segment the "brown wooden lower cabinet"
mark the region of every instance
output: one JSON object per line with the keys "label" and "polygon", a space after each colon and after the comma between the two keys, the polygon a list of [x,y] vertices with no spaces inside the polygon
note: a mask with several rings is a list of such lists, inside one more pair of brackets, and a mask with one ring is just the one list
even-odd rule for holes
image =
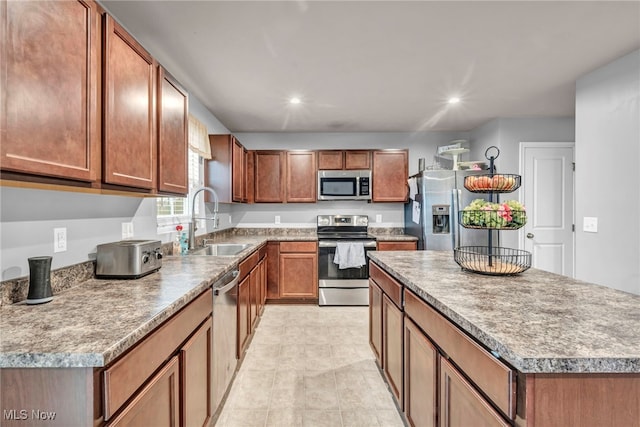
{"label": "brown wooden lower cabinet", "polygon": [[181,381],[182,394],[181,398],[182,412],[182,426],[207,426],[213,414],[212,401],[212,362],[213,358],[212,349],[212,318],[209,317],[180,350]]}
{"label": "brown wooden lower cabinet", "polygon": [[438,373],[437,369],[438,353],[435,347],[409,318],[405,316],[404,333],[404,410],[407,421],[412,427],[437,427],[437,383]]}
{"label": "brown wooden lower cabinet", "polygon": [[317,242],[313,241],[301,241],[297,242],[280,242],[279,283],[279,297],[286,299],[314,299],[318,298],[318,265]]}
{"label": "brown wooden lower cabinet", "polygon": [[142,391],[138,393],[132,402],[116,417],[107,425],[115,427],[150,425],[161,427],[174,427],[179,425],[179,357],[174,356],[157,375],[155,375]]}
{"label": "brown wooden lower cabinet", "polygon": [[238,284],[238,322],[237,357],[241,359],[247,346],[250,330],[249,326],[250,286],[251,284],[250,279],[250,274]]}
{"label": "brown wooden lower cabinet", "polygon": [[506,427],[510,426],[486,401],[476,390],[458,371],[450,362],[440,355],[440,427],[468,427],[471,421],[475,427]]}
{"label": "brown wooden lower cabinet", "polygon": [[403,367],[403,312],[393,302],[387,295],[383,295],[382,302],[382,361],[383,371],[400,408],[403,408],[403,378],[404,374]]}
{"label": "brown wooden lower cabinet", "polygon": [[382,368],[382,298],[383,294],[381,289],[376,284],[373,280],[369,280],[369,339],[370,345],[375,355],[378,366]]}
{"label": "brown wooden lower cabinet", "polygon": [[379,241],[377,244],[377,251],[394,251],[413,250],[417,250],[417,241]]}

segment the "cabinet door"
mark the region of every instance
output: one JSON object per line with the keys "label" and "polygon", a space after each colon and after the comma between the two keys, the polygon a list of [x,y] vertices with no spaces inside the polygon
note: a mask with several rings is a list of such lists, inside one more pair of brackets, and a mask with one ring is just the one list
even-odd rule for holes
{"label": "cabinet door", "polygon": [[266,283],[267,279],[266,264],[267,266],[266,258],[264,258],[258,263],[259,273],[259,292],[258,311],[258,315],[261,315],[263,311],[266,299],[266,294],[267,290]]}
{"label": "cabinet door", "polygon": [[129,426],[134,427],[144,425],[163,427],[177,427],[179,423],[179,356],[174,356],[150,381],[123,410],[118,417],[114,418],[108,425],[114,427],[124,427]]}
{"label": "cabinet door", "polygon": [[383,353],[382,358],[384,374],[397,401],[400,408],[403,409],[403,314],[387,296],[383,294],[382,303],[382,345]]}
{"label": "cabinet door", "polygon": [[158,188],[159,192],[183,195],[188,195],[188,95],[185,89],[181,87],[177,81],[165,71],[163,67],[158,67]]}
{"label": "cabinet door", "polygon": [[212,319],[210,316],[184,345],[180,351],[181,362],[181,373],[182,425],[186,427],[198,427],[207,426],[213,414],[211,403],[212,399]]}
{"label": "cabinet door", "polygon": [[484,399],[473,387],[470,383],[466,381],[453,365],[440,355],[440,427],[466,427],[472,422],[474,426],[481,427],[507,427],[509,425]]}
{"label": "cabinet door", "polygon": [[278,299],[280,295],[279,287],[280,279],[279,270],[280,272],[280,246],[279,242],[269,242],[267,245],[266,268],[266,299]]}
{"label": "cabinet door", "polygon": [[246,184],[245,175],[246,151],[239,141],[232,137],[233,141],[232,150],[232,200],[235,202],[242,202],[246,201]]}
{"label": "cabinet door", "polygon": [[254,157],[254,151],[247,150],[246,153],[245,171],[246,191],[246,203],[255,203],[255,188],[254,171],[255,171],[254,164],[255,155]]}
{"label": "cabinet door", "polygon": [[5,27],[0,42],[3,63],[0,69],[0,151],[0,166],[2,170],[64,178],[83,181],[95,181],[99,178],[101,141],[98,117],[99,93],[98,81],[100,62],[97,5],[92,1],[53,1],[10,1],[0,4],[1,25]]}
{"label": "cabinet door", "polygon": [[287,195],[286,202],[316,202],[317,175],[316,170],[316,152],[295,152],[287,152],[287,168],[286,191]]}
{"label": "cabinet door", "polygon": [[373,153],[372,184],[372,202],[405,202],[407,195],[408,161],[408,154],[407,150],[375,150]]}
{"label": "cabinet door", "polygon": [[382,290],[371,280],[369,280],[369,286],[370,290],[369,295],[369,339],[370,345],[375,355],[378,365],[382,368]]}
{"label": "cabinet door", "polygon": [[407,420],[412,427],[436,427],[437,423],[437,366],[438,354],[435,347],[409,318],[405,317],[404,342],[404,410]]}
{"label": "cabinet door", "polygon": [[249,335],[249,316],[250,294],[250,274],[238,285],[238,310],[237,323],[238,337],[237,342],[238,346],[237,353],[238,359],[241,359],[246,347]]}
{"label": "cabinet door", "polygon": [[150,190],[155,188],[156,171],[155,92],[155,66],[153,58],[119,25],[109,15],[105,15],[104,60],[104,150],[104,165],[103,176],[104,182]]}
{"label": "cabinet door", "polygon": [[366,151],[346,150],[345,153],[345,165],[344,169],[350,170],[371,169],[370,151]]}
{"label": "cabinet door", "polygon": [[249,318],[249,329],[251,334],[254,331],[256,324],[258,314],[258,310],[260,294],[259,282],[260,276],[260,270],[258,266],[255,266],[251,272],[250,277],[250,291]]}
{"label": "cabinet door", "polygon": [[317,253],[280,253],[280,298],[318,298],[318,278]]}
{"label": "cabinet door", "polygon": [[377,244],[377,251],[392,251],[413,250],[417,250],[417,241],[406,241],[408,242],[399,241],[391,242],[393,241],[383,242],[379,241]]}
{"label": "cabinet door", "polygon": [[254,155],[255,181],[255,202],[278,203],[284,202],[285,198],[284,184],[285,162],[285,153],[282,151],[256,151]]}
{"label": "cabinet door", "polygon": [[344,151],[336,150],[329,151],[318,151],[318,170],[342,170],[344,167]]}

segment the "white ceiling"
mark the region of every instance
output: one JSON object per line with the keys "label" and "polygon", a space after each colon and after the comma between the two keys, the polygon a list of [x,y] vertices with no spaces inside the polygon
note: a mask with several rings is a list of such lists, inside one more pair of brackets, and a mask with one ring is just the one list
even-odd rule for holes
{"label": "white ceiling", "polygon": [[[472,1],[151,1],[100,1],[194,95],[232,132],[367,131],[470,130],[496,117],[574,116],[576,78],[640,47],[640,2]],[[288,99],[295,95],[303,99],[301,105],[288,105]],[[453,95],[462,97],[460,104],[450,105],[445,101]]]}

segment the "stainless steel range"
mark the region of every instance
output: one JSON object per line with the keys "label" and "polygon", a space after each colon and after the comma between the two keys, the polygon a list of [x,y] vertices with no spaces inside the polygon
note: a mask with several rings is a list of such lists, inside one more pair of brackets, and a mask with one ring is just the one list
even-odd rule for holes
{"label": "stainless steel range", "polygon": [[317,229],[319,252],[318,268],[319,288],[319,305],[350,305],[367,306],[369,301],[368,292],[368,264],[367,251],[376,250],[376,238],[368,234],[368,215],[318,215],[317,220]]}

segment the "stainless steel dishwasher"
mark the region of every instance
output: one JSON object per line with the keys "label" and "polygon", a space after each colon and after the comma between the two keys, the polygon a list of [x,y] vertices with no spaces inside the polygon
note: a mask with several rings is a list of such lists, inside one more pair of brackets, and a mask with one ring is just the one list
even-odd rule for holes
{"label": "stainless steel dishwasher", "polygon": [[213,341],[212,356],[213,371],[212,375],[214,412],[216,412],[234,376],[237,367],[236,350],[237,323],[238,269],[227,273],[213,285]]}

